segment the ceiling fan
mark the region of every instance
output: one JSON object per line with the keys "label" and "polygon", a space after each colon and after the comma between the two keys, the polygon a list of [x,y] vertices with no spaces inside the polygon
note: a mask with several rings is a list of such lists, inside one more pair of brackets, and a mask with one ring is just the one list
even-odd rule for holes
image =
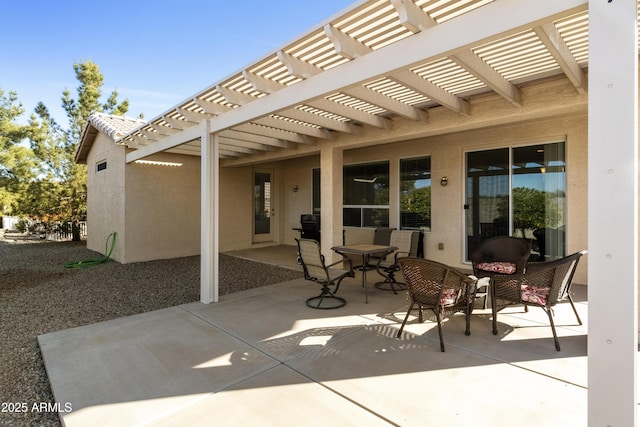
{"label": "ceiling fan", "polygon": [[355,182],[364,183],[375,183],[377,179],[377,177],[375,177],[371,179],[359,178],[353,178],[354,183]]}

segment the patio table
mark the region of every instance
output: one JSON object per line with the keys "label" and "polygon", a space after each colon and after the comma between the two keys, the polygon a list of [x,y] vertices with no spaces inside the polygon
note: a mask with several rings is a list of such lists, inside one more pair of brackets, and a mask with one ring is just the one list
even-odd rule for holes
{"label": "patio table", "polygon": [[366,277],[367,267],[370,257],[374,255],[385,257],[399,248],[392,246],[365,244],[352,244],[354,245],[336,246],[330,248],[337,253],[344,255],[348,254],[355,255],[362,255],[362,285],[365,291],[365,302],[368,303],[368,296],[366,284]]}

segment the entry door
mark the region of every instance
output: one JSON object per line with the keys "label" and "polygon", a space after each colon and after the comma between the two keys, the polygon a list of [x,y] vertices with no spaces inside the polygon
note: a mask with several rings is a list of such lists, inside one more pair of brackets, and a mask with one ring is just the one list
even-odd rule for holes
{"label": "entry door", "polygon": [[274,203],[275,201],[274,195],[275,186],[273,180],[274,171],[266,169],[254,170],[254,187],[253,208],[254,214],[253,237],[253,241],[257,243],[262,242],[274,241],[275,217]]}

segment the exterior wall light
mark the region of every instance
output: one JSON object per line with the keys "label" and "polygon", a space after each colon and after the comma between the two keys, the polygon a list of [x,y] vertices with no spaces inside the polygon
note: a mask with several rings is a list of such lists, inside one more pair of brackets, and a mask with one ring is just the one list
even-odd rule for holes
{"label": "exterior wall light", "polygon": [[440,182],[441,186],[446,186],[448,183],[448,177],[444,176],[446,177],[442,177]]}
{"label": "exterior wall light", "polygon": [[294,192],[298,192],[299,188],[299,186],[298,185],[294,185],[292,188],[293,193]]}

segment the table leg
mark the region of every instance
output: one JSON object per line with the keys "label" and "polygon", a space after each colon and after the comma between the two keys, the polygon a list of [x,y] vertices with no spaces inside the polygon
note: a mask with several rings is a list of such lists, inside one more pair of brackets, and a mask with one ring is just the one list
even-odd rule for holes
{"label": "table leg", "polygon": [[366,254],[363,254],[363,259],[362,257],[363,264],[362,285],[364,289],[365,295],[365,303],[368,304],[368,296],[366,284],[366,275],[368,262]]}

